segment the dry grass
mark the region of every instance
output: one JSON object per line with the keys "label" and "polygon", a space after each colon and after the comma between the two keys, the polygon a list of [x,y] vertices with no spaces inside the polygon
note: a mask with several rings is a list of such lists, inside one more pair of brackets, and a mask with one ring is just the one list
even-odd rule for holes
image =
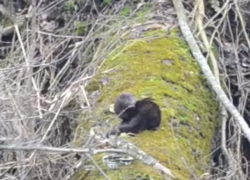
{"label": "dry grass", "polygon": [[[66,5],[61,1],[41,1],[33,6],[29,11],[28,18],[23,27],[18,26],[14,26],[15,34],[7,49],[7,56],[1,61],[0,78],[0,144],[10,146],[30,146],[34,147],[45,146],[50,146],[64,148],[71,147],[75,129],[78,122],[78,118],[79,114],[90,110],[97,97],[95,94],[88,94],[85,89],[91,80],[96,74],[98,69],[110,54],[123,43],[123,38],[126,34],[126,27],[136,22],[131,22],[130,18],[138,9],[131,10],[130,15],[123,17],[119,15],[127,3],[126,1],[114,4],[113,6],[100,7],[92,1],[88,0],[78,6],[79,10],[66,11],[60,12]],[[79,166],[79,162],[91,159],[87,156],[83,156],[80,160],[76,161],[75,153],[50,153],[43,151],[0,151],[0,179],[69,179],[74,172]],[[59,22],[54,19],[52,21],[44,20],[44,17],[51,16],[51,12],[55,12],[57,17],[63,16],[66,20],[63,27],[57,28],[53,23]],[[76,35],[76,23],[82,19],[85,21],[87,30],[83,36]]]}
{"label": "dry grass", "polygon": [[[210,47],[204,51],[208,53],[207,58],[209,60],[209,55],[213,44],[218,48],[217,57],[217,61],[220,72],[220,78],[222,85],[228,96],[244,117],[247,123],[249,123],[249,97],[247,85],[249,82],[249,69],[246,65],[246,58],[249,58],[249,53],[247,49],[250,49],[249,33],[248,29],[249,27],[248,23],[250,15],[248,11],[250,4],[248,1],[228,1],[224,2],[215,0],[210,3],[205,2],[205,16],[203,13],[202,15],[204,19],[203,24],[203,28],[211,39],[209,41]],[[249,170],[248,166],[249,156],[249,143],[246,139],[242,137],[242,133],[240,128],[233,118],[224,113],[222,115],[223,122],[215,138],[215,151],[212,155],[214,163],[212,167],[212,175],[207,177],[207,179],[227,179],[225,180],[249,179]],[[194,14],[200,13],[196,11],[191,13],[191,17],[194,18]],[[197,39],[201,34],[201,30],[197,34]],[[192,9],[197,10],[197,7]]]}

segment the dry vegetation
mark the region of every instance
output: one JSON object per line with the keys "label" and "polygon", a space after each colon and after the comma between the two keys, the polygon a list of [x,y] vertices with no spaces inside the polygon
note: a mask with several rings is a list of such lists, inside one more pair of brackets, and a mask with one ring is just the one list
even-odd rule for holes
{"label": "dry vegetation", "polygon": [[[140,1],[98,1],[86,0],[80,1],[51,0],[31,1],[27,0],[20,4],[15,1],[1,0],[0,9],[1,14],[0,38],[0,144],[13,149],[23,147],[33,147],[32,151],[27,148],[22,151],[0,150],[0,179],[69,179],[78,167],[80,162],[88,159],[92,160],[90,155],[83,156],[79,160],[75,155],[74,150],[66,149],[73,146],[72,142],[79,114],[89,111],[98,98],[98,94],[89,94],[85,89],[91,80],[96,74],[98,69],[104,62],[106,57],[122,44],[127,31],[134,25],[140,26],[129,18],[148,4],[156,9],[155,14],[144,15],[144,21],[150,19],[174,28],[176,20],[171,16],[166,17],[164,13],[174,14],[172,3],[158,0],[154,2]],[[184,2],[188,15],[190,24],[197,39],[205,44],[200,46],[207,58],[214,59],[210,53],[211,44],[219,50],[213,50],[216,61],[212,62],[215,74],[219,68],[221,82],[225,91],[244,118],[249,123],[250,112],[249,95],[249,83],[250,73],[249,51],[250,47],[249,32],[250,2],[246,0],[223,1],[219,0],[204,1],[204,13],[200,6],[203,2],[198,3],[188,0]],[[208,179],[246,179],[249,175],[248,171],[249,151],[249,142],[242,137],[242,132],[238,125],[230,115],[222,121],[222,126],[215,137],[213,156],[210,175],[203,175]],[[203,36],[204,29],[209,38],[209,44]],[[87,153],[86,148],[79,152]],[[202,15],[202,21],[196,20]],[[61,147],[56,149],[43,147]],[[98,150],[94,153],[103,152]]]}
{"label": "dry vegetation", "polygon": [[[193,8],[190,9],[191,14],[196,15],[195,19],[196,37],[201,39],[202,43],[201,48],[211,62],[215,77],[219,78],[226,93],[238,110],[249,125],[249,100],[248,89],[246,86],[249,80],[249,66],[246,65],[246,60],[249,56],[249,34],[247,22],[249,21],[249,13],[245,9],[250,7],[250,3],[247,1],[218,1],[204,2],[197,0]],[[249,179],[249,169],[248,165],[249,159],[249,140],[243,136],[242,126],[234,118],[231,112],[228,115],[224,108],[221,108],[221,112],[222,124],[215,137],[215,150],[213,154],[212,171],[213,175],[208,177],[210,179]],[[215,45],[219,51],[215,52],[210,46]],[[209,38],[205,37],[208,33]],[[204,29],[206,30],[206,34],[204,33]],[[248,125],[246,128],[249,131]]]}
{"label": "dry vegetation", "polygon": [[[110,5],[96,1],[75,1],[46,1],[28,2],[15,17],[10,17],[5,14],[8,19],[2,19],[2,22],[13,24],[2,29],[1,53],[2,57],[1,64],[1,96],[0,100],[1,112],[0,139],[1,145],[28,146],[37,147],[41,146],[66,147],[71,147],[75,129],[78,122],[78,114],[90,110],[98,96],[94,94],[87,94],[85,88],[96,73],[97,69],[101,66],[105,58],[122,43],[122,38],[125,34],[126,24],[137,8],[132,8],[133,3],[124,2]],[[74,160],[75,153],[67,154],[27,151],[23,152],[1,151],[0,166],[1,171],[0,176],[5,179],[68,179],[72,174],[73,169],[79,163]],[[126,4],[129,9],[124,16],[120,15]],[[7,8],[13,6],[7,1],[2,7]],[[21,24],[15,21],[26,18]],[[111,11],[113,15],[108,15]]]}

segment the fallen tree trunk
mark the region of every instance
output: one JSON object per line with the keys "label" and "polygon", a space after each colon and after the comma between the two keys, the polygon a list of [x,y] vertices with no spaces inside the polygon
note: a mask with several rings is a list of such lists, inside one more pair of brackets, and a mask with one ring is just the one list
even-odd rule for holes
{"label": "fallen tree trunk", "polygon": [[[134,137],[127,137],[126,139],[156,159],[162,164],[170,169],[174,176],[183,180],[192,178],[198,178],[208,171],[208,167],[210,160],[211,143],[218,119],[217,105],[214,96],[208,88],[206,81],[203,77],[197,64],[190,54],[187,44],[173,32],[171,36],[166,36],[164,31],[151,31],[149,36],[145,34],[143,39],[137,39],[128,43],[122,48],[109,57],[99,71],[99,74],[88,87],[88,92],[91,93],[98,91],[102,93],[96,105],[95,112],[103,122],[116,116],[108,113],[110,105],[114,102],[116,97],[123,92],[131,92],[139,99],[147,97],[153,98],[159,105],[163,114],[161,128],[156,131],[145,131]],[[119,167],[119,171],[108,169],[101,161],[100,156],[97,161],[111,179],[136,178],[137,176],[148,177],[155,179],[163,179],[162,175],[150,166],[147,166],[136,160],[128,166],[123,166]],[[97,172],[88,173],[87,178],[85,177],[86,171],[81,171],[77,177],[82,177],[80,174],[84,175],[85,179],[94,179],[98,179]],[[85,121],[83,120],[80,126],[85,127]]]}

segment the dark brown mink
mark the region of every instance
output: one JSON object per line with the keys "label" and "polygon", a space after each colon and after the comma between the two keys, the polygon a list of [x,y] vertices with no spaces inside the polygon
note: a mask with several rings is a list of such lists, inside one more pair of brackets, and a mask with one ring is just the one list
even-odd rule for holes
{"label": "dark brown mink", "polygon": [[151,98],[147,98],[136,101],[135,97],[130,93],[124,93],[120,95],[116,98],[115,105],[115,111],[116,115],[122,119],[122,122],[116,127],[111,130],[109,134],[119,134],[125,132],[125,133],[129,133],[129,132],[137,134],[145,130],[156,130],[159,128],[161,121],[161,111],[159,107]]}

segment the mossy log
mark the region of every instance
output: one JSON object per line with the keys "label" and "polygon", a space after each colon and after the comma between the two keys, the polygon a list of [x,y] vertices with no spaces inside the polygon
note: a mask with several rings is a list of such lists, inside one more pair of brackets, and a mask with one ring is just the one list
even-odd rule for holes
{"label": "mossy log", "polygon": [[[160,107],[162,112],[162,122],[159,130],[155,131],[145,131],[134,137],[127,137],[126,139],[156,159],[161,163],[170,169],[177,179],[184,180],[199,178],[205,173],[209,172],[211,145],[216,126],[219,122],[218,117],[218,107],[213,93],[211,93],[199,67],[191,55],[187,44],[179,37],[178,32],[174,32],[168,35],[164,32],[153,31],[145,33],[144,38],[132,40],[123,47],[108,58],[100,69],[99,74],[88,87],[89,92],[100,90],[101,96],[96,104],[95,111],[99,118],[105,121],[109,115],[104,113],[115,100],[118,95],[123,92],[131,92],[139,99],[147,97],[152,97]],[[102,161],[97,161],[104,171],[112,180],[119,179],[165,179],[165,177],[156,170],[150,166],[145,165],[138,160],[127,166],[123,166],[116,170],[110,170],[102,164]],[[97,170],[93,172],[88,172],[82,169],[75,179],[105,179]],[[102,79],[108,79],[108,83],[102,84]],[[84,119],[81,126],[85,124]]]}

